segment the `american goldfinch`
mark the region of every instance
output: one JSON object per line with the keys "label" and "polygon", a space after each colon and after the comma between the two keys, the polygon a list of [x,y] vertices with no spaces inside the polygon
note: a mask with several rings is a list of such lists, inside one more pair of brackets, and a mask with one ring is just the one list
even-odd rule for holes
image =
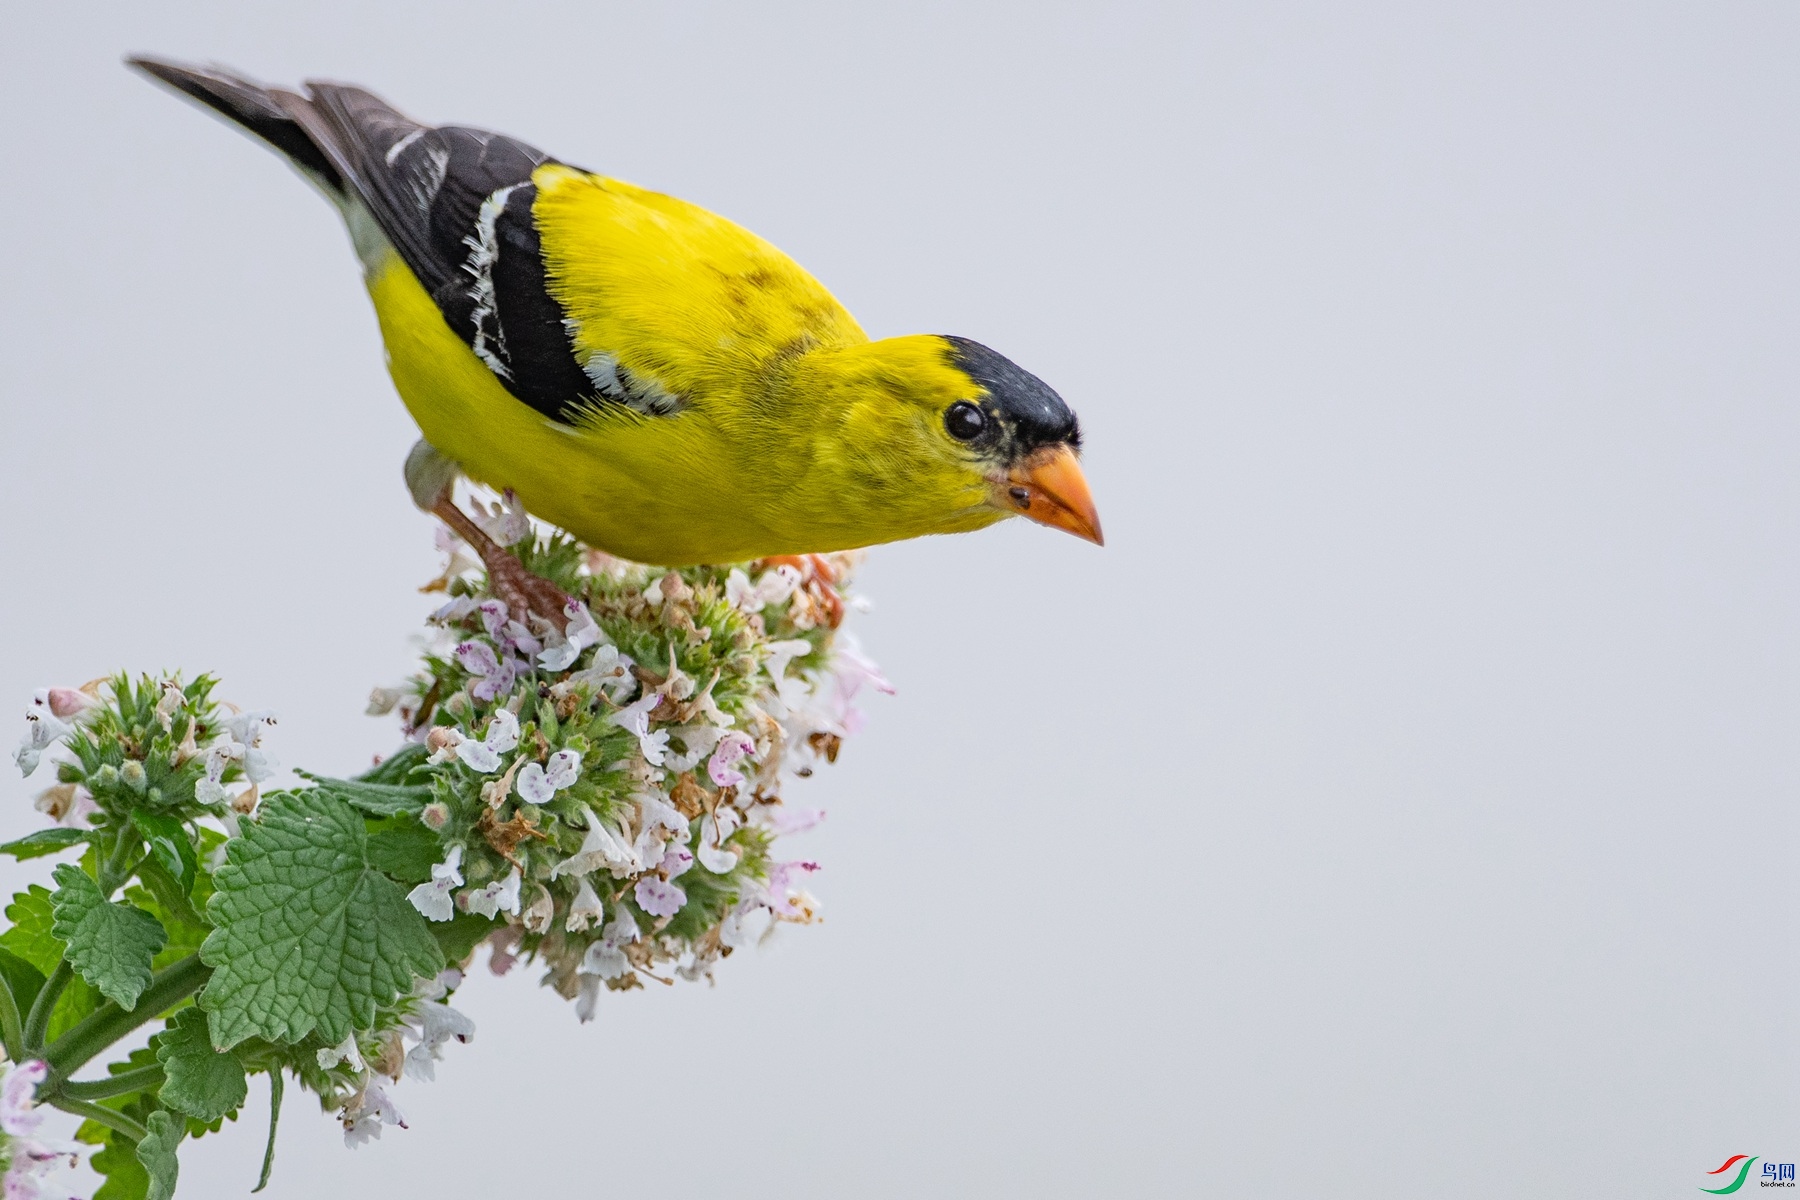
{"label": "american goldfinch", "polygon": [[300,93],[258,85],[228,72],[135,57],[130,64],[207,106],[278,150],[342,212],[381,327],[393,381],[424,436],[408,462],[408,479],[421,505],[442,513],[456,472],[514,494],[528,511],[621,558],[672,566],[806,554],[983,527],[1015,513],[1100,544],[1100,521],[1078,462],[1077,417],[1050,386],[989,348],[962,337],[920,335],[871,340],[826,288],[777,248],[739,226],[685,201],[571,166],[513,138],[468,127],[421,125],[359,87],[312,81]]}

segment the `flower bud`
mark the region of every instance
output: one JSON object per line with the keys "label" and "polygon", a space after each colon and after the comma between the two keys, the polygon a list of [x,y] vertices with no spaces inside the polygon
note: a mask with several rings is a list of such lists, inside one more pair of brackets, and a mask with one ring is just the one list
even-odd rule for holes
{"label": "flower bud", "polygon": [[47,703],[53,715],[66,720],[100,703],[97,699],[76,689],[57,687],[52,687],[47,690]]}
{"label": "flower bud", "polygon": [[427,827],[435,831],[443,829],[447,824],[451,815],[448,805],[441,801],[435,801],[426,805],[420,815],[421,822]]}
{"label": "flower bud", "polygon": [[147,785],[147,776],[142,763],[136,760],[127,759],[119,770],[119,776],[130,790],[142,793]]}

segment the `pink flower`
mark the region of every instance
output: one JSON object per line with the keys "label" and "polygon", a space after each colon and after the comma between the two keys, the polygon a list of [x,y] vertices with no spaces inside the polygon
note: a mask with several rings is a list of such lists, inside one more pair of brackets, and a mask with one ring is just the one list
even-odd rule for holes
{"label": "pink flower", "polygon": [[634,896],[639,906],[649,915],[659,917],[673,917],[686,903],[686,893],[677,885],[652,877],[645,877],[637,882],[634,889]]}
{"label": "pink flower", "polygon": [[722,734],[708,762],[708,774],[716,786],[725,787],[743,785],[746,776],[734,769],[734,764],[754,750],[754,743],[748,735],[740,731],[730,730]]}
{"label": "pink flower", "polygon": [[27,1136],[35,1132],[41,1123],[42,1117],[36,1110],[34,1099],[36,1089],[48,1076],[48,1065],[42,1060],[29,1060],[10,1069],[0,1083],[0,1130],[14,1137]]}
{"label": "pink flower", "polygon": [[458,661],[470,674],[478,677],[480,681],[471,688],[472,696],[483,701],[490,701],[510,691],[516,678],[516,669],[511,660],[497,655],[494,649],[485,643],[466,641],[457,646],[454,653]]}

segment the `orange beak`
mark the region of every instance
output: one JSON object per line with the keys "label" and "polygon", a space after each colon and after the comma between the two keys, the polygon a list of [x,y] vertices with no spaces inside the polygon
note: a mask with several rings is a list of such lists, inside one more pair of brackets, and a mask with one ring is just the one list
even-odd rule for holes
{"label": "orange beak", "polygon": [[1097,545],[1104,545],[1098,514],[1086,480],[1073,451],[1068,446],[1058,445],[1036,451],[1017,467],[992,481],[991,500],[995,507],[1022,515],[1035,522],[1065,531]]}

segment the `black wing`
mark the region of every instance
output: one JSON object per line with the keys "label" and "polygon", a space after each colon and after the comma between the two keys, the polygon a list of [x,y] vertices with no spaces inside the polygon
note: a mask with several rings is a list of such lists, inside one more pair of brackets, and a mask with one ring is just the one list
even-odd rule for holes
{"label": "black wing", "polygon": [[198,69],[139,57],[130,63],[214,109],[268,142],[333,193],[361,202],[432,297],[451,329],[475,352],[515,397],[547,416],[566,422],[602,399],[575,357],[564,310],[551,293],[533,208],[537,193],[530,175],[550,157],[518,139],[462,126],[432,127],[410,119],[362,88],[312,80],[305,96],[259,85],[218,68]]}
{"label": "black wing", "polygon": [[461,126],[430,127],[409,119],[363,88],[309,81],[309,102],[285,105],[369,209],[406,264],[427,289],[453,331],[467,343],[516,397],[544,414],[565,421],[596,399],[593,385],[576,360],[561,306],[549,292],[547,270],[532,209],[537,194],[530,175],[550,156],[512,137]]}

